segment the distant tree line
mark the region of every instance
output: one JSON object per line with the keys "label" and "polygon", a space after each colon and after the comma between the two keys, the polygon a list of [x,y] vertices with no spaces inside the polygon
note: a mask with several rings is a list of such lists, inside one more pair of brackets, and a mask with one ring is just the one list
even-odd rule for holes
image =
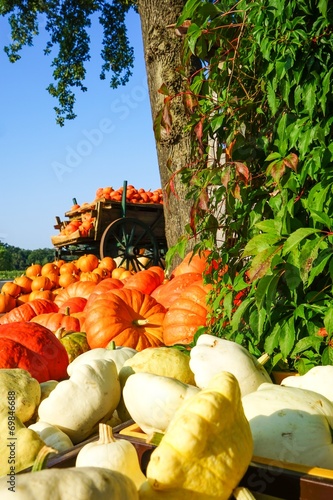
{"label": "distant tree line", "polygon": [[44,248],[43,249],[29,250],[23,249],[6,244],[0,242],[0,271],[7,271],[24,270],[33,263],[37,263],[43,265],[48,262],[52,262],[55,257],[54,249]]}

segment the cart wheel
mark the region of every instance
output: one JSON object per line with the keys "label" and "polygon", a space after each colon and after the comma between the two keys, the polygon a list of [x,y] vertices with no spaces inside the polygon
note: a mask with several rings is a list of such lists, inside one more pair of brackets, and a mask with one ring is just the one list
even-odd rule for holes
{"label": "cart wheel", "polygon": [[118,267],[122,266],[126,268],[137,272],[141,270],[146,269],[152,265],[160,265],[160,259],[158,245],[152,230],[146,224],[139,220],[132,218],[123,217],[112,222],[105,230],[102,236],[100,244],[100,254],[101,258],[108,256],[117,260]]}

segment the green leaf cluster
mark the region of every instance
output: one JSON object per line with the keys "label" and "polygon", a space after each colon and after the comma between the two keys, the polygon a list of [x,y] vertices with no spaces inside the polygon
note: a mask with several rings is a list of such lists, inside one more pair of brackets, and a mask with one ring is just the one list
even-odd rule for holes
{"label": "green leaf cluster", "polygon": [[[188,0],[177,26],[187,21],[188,28],[184,40],[183,62],[185,66],[192,54],[202,59],[202,68],[187,81],[187,91],[195,105],[189,112],[186,129],[192,133],[192,164],[182,172],[182,179],[189,187],[188,197],[193,201],[191,236],[196,239],[196,247],[212,249],[212,258],[217,258],[230,269],[223,277],[212,275],[213,289],[211,300],[213,305],[211,333],[237,341],[256,354],[268,352],[271,366],[294,368],[303,373],[317,364],[333,364],[333,116],[333,4],[328,0],[224,0],[213,2],[198,0]],[[200,138],[197,131],[199,121],[201,125]],[[236,297],[243,290],[241,301]]]}
{"label": "green leaf cluster", "polygon": [[107,73],[111,73],[110,86],[114,88],[127,83],[130,77],[134,62],[133,48],[129,44],[125,22],[125,17],[130,8],[137,9],[135,0],[114,0],[101,2],[94,0],[66,0],[62,1],[48,0],[5,0],[0,3],[0,15],[8,18],[11,29],[11,43],[4,48],[10,61],[15,62],[21,57],[20,53],[23,47],[33,45],[34,37],[39,34],[39,21],[45,18],[45,28],[49,35],[49,39],[43,52],[48,55],[57,50],[52,62],[54,82],[49,85],[47,89],[51,96],[55,97],[58,103],[54,108],[56,115],[56,122],[62,127],[66,120],[75,119],[75,106],[76,90],[87,91],[84,83],[86,72],[85,65],[90,59],[90,37],[89,33],[94,15],[99,15],[98,19],[103,29],[103,37],[101,41],[101,54],[102,64],[100,78],[105,79]]}

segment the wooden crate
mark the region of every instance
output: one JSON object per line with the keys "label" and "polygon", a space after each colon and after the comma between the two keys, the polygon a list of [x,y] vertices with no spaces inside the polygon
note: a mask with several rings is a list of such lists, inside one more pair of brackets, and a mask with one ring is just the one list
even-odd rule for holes
{"label": "wooden crate", "polygon": [[[333,496],[333,470],[307,467],[306,466],[266,459],[259,457],[253,457],[247,471],[239,484],[248,488],[257,500],[330,500]],[[128,439],[135,447],[140,461],[141,469],[145,473],[150,456],[156,446],[146,443],[147,437],[133,421],[129,421],[113,428],[114,437],[118,439]],[[77,454],[84,445],[98,440],[98,435],[95,435],[67,451],[50,458],[48,462],[48,468],[63,468],[75,466]],[[20,473],[28,472],[32,468],[28,468]]]}

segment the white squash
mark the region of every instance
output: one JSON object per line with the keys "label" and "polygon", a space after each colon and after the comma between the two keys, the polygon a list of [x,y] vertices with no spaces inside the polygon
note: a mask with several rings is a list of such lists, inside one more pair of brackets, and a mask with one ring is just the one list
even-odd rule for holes
{"label": "white squash", "polygon": [[8,369],[0,369],[0,409],[6,410],[11,409],[15,416],[19,418],[22,423],[28,422],[33,416],[39,405],[41,398],[41,390],[39,382],[31,376],[29,372],[23,369],[17,368],[12,368]]}
{"label": "white squash", "polygon": [[74,444],[82,441],[92,434],[97,424],[104,419],[109,419],[119,403],[121,390],[115,361],[110,360],[96,359],[87,364],[78,365],[68,380],[61,381],[54,389],[47,398],[42,401],[38,410],[38,419],[56,426],[68,435]]}
{"label": "white squash", "polygon": [[125,439],[115,439],[112,432],[112,428],[105,424],[99,423],[99,440],[84,445],[79,452],[76,459],[76,467],[88,467],[92,466],[101,467],[121,472],[132,479],[138,489],[146,479],[145,475],[141,472],[140,464],[137,452],[133,444],[129,441]]}
{"label": "white squash", "polygon": [[0,496],[1,500],[61,500],[104,500],[108,499],[117,500],[138,500],[139,498],[137,490],[134,483],[130,478],[119,472],[97,467],[89,467],[77,468],[76,467],[59,469],[55,468],[15,475],[12,479],[8,476],[0,478]]}
{"label": "white squash", "polygon": [[123,397],[125,405],[131,417],[145,433],[150,434],[154,432],[165,432],[175,412],[187,398],[199,392],[199,388],[182,382],[174,378],[142,372],[139,372],[129,376],[123,389]]}
{"label": "white squash", "polygon": [[254,455],[286,462],[291,462],[313,467],[319,467],[333,469],[333,446],[332,442],[333,420],[333,404],[326,398],[315,392],[303,389],[272,384],[263,384],[257,391],[246,395],[242,399],[245,415],[250,424],[254,445]]}
{"label": "white squash", "polygon": [[112,348],[113,343],[110,347],[104,348],[98,348],[92,349],[81,354],[70,363],[67,368],[67,372],[69,376],[71,376],[75,368],[80,365],[85,364],[89,364],[91,360],[100,359],[110,359],[114,361],[117,367],[118,373],[122,367],[125,362],[136,354],[137,352],[136,350],[129,347],[118,347]]}
{"label": "white squash", "polygon": [[305,374],[301,376],[289,376],[282,380],[281,385],[292,387],[296,387],[311,390],[317,392],[333,402],[333,366],[331,365],[325,366],[321,365],[312,368]]}
{"label": "white squash", "polygon": [[55,426],[50,424],[46,422],[39,421],[30,425],[28,428],[36,432],[46,445],[54,449],[59,452],[62,452],[68,450],[74,446],[71,440],[68,435]]}
{"label": "white squash", "polygon": [[270,376],[262,364],[251,354],[243,347],[235,342],[220,338],[207,334],[202,334],[198,339],[196,345],[191,349],[190,356],[190,367],[194,375],[196,385],[201,388],[207,387],[210,379],[215,375],[222,371],[226,371],[233,374],[236,378],[240,386],[242,396],[254,391],[263,383],[272,383]]}

